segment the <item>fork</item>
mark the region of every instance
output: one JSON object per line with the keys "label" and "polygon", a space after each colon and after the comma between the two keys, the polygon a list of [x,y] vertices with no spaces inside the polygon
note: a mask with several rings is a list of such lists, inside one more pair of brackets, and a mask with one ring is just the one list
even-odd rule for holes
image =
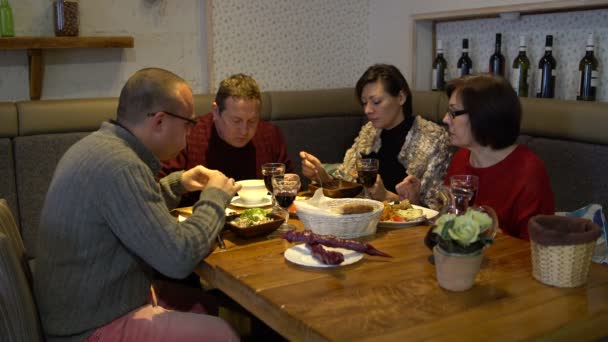
{"label": "fork", "polygon": [[225,244],[221,236],[221,232],[216,236],[218,244],[220,248],[220,249],[225,250],[226,248]]}

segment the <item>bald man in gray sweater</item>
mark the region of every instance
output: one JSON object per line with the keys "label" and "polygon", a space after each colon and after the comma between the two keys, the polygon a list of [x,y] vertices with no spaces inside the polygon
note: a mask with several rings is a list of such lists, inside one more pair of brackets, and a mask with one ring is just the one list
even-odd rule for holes
{"label": "bald man in gray sweater", "polygon": [[[160,161],[174,157],[186,145],[186,135],[194,120],[192,91],[183,79],[168,71],[149,67],[136,72],[127,82],[121,91],[116,121],[104,122],[98,130],[73,145],[60,160],[49,188],[41,215],[37,264],[34,280],[35,293],[46,337],[49,341],[114,340],[176,341],[213,340],[238,340],[233,331],[222,319],[208,315],[167,310],[150,301],[152,269],[170,277],[179,278],[187,276],[213,248],[213,244],[225,221],[224,209],[240,186],[220,172],[198,166],[186,171],[175,172],[156,182],[155,177],[161,167]],[[180,224],[169,212],[184,193],[198,190],[202,192],[194,206],[192,216]]]}

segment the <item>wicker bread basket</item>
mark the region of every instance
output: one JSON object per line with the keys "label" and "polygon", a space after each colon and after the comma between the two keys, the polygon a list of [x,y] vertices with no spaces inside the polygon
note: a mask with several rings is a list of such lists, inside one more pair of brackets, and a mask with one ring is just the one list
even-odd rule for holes
{"label": "wicker bread basket", "polygon": [[580,286],[586,283],[592,255],[595,247],[595,241],[585,244],[558,246],[546,246],[531,241],[533,277],[539,281],[545,284],[558,287],[575,287]]}
{"label": "wicker bread basket", "polygon": [[[326,206],[322,210],[317,208],[313,209],[303,206],[296,205],[297,214],[305,229],[308,229],[317,234],[332,235],[343,238],[353,238],[373,234],[375,233],[380,216],[385,206],[382,203],[374,200],[355,198],[335,199],[326,202]],[[344,215],[335,213],[345,204],[364,204],[373,206],[374,211],[365,213]]]}

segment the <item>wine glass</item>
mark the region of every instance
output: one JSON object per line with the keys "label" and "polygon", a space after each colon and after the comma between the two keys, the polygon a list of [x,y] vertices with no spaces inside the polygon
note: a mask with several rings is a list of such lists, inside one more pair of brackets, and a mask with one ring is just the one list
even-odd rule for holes
{"label": "wine glass", "polygon": [[455,175],[450,177],[450,188],[453,198],[453,204],[457,212],[466,212],[467,208],[473,205],[475,201],[476,195],[478,189],[479,179],[476,175]]}
{"label": "wine glass", "polygon": [[276,200],[274,196],[272,182],[272,177],[276,175],[283,175],[285,171],[285,164],[281,163],[266,163],[262,165],[262,173],[264,180],[265,185],[267,190],[271,193],[272,199],[272,204],[273,210],[276,206]]}
{"label": "wine glass", "polygon": [[289,214],[288,209],[293,203],[301,185],[299,175],[292,173],[287,173],[282,175],[276,175],[272,177],[273,194],[279,207],[284,211],[285,221],[276,231],[280,233],[290,231],[295,229],[295,226],[288,224]]}
{"label": "wine glass", "polygon": [[364,198],[371,198],[368,188],[373,186],[375,184],[378,172],[379,164],[379,160],[374,158],[364,158],[362,159],[358,159],[356,165],[359,182],[363,184],[364,190]]}

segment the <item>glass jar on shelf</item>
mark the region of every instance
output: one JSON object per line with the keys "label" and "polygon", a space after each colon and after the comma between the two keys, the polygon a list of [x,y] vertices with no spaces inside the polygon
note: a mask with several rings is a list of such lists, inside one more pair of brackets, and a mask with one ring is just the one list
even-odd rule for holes
{"label": "glass jar on shelf", "polygon": [[79,13],[78,2],[74,1],[68,1],[58,0],[53,2],[54,26],[54,31],[56,36],[78,36],[79,32]]}

